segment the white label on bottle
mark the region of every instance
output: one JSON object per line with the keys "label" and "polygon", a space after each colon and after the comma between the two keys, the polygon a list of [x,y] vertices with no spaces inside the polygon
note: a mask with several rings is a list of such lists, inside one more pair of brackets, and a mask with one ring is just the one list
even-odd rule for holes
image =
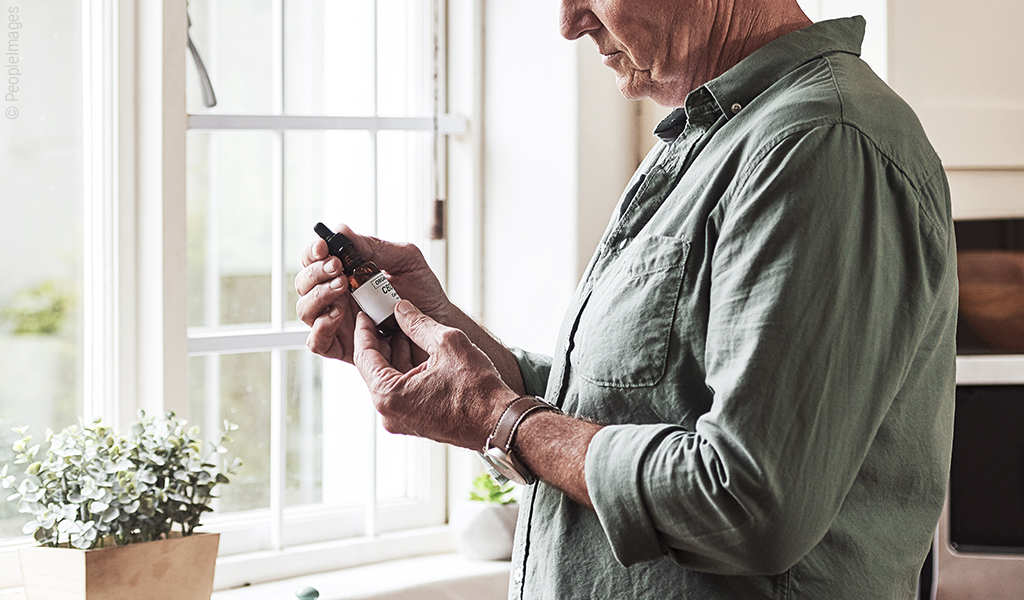
{"label": "white label on bottle", "polygon": [[384,273],[380,273],[351,293],[362,310],[372,319],[374,323],[378,324],[393,314],[394,308],[401,299],[394,290]]}

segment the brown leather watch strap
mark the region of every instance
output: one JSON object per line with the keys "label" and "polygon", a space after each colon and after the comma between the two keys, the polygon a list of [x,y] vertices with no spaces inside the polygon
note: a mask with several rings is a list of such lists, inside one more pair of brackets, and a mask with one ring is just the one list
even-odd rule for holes
{"label": "brown leather watch strap", "polygon": [[550,410],[558,412],[558,408],[534,396],[521,396],[508,405],[500,417],[486,443],[485,450],[491,447],[499,448],[506,453],[510,453],[514,437],[520,425],[527,415],[537,411]]}

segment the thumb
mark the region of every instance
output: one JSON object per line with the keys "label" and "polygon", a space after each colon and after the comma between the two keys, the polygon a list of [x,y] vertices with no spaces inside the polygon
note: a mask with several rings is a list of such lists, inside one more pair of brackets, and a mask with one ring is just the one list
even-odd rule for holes
{"label": "thumb", "polygon": [[412,342],[429,354],[435,354],[441,344],[445,331],[450,329],[423,313],[407,300],[401,300],[395,307],[396,320],[401,328]]}
{"label": "thumb", "polygon": [[354,338],[353,363],[366,383],[373,389],[375,381],[397,374],[396,371],[381,352],[382,342],[378,337],[372,322],[363,312],[357,314]]}

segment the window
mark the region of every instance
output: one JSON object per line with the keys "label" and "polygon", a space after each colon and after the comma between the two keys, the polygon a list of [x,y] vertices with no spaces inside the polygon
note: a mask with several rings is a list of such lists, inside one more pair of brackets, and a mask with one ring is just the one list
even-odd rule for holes
{"label": "window", "polygon": [[[86,132],[82,117],[85,102],[82,66],[86,57],[81,34],[83,15],[80,4],[45,0],[29,2],[11,2],[3,4],[3,116],[0,120],[0,199],[3,217],[0,221],[0,338],[0,465],[12,461],[11,445],[16,438],[10,427],[28,424],[38,439],[47,427],[58,428],[76,422],[83,409],[85,382],[85,273],[90,256],[83,252],[86,241],[85,215],[93,213],[92,199],[85,189]],[[0,502],[0,537],[20,536],[25,519],[16,512],[13,503]]]}
{"label": "window", "polygon": [[245,516],[247,535],[225,540],[227,550],[278,549],[285,545],[445,522],[443,449],[422,440],[388,435],[378,424],[355,368],[326,363],[305,350],[306,327],[297,321],[293,286],[300,250],[312,240],[313,223],[346,221],[359,231],[428,246],[426,216],[432,214],[439,123],[433,117],[439,82],[434,76],[437,17],[431,4],[420,0],[335,1],[323,0],[254,1],[194,0],[189,5],[192,39],[201,52],[216,95],[216,107],[206,107],[199,70],[189,71],[187,152],[189,380],[190,414],[212,432],[224,418],[240,424],[233,447],[247,462],[242,474],[222,492],[217,513]]}
{"label": "window", "polygon": [[[7,0],[24,26],[17,37],[27,65],[17,105],[21,115],[2,119],[0,178],[5,214],[4,256],[24,256],[24,260],[4,260],[0,306],[62,306],[60,327],[34,337],[45,359],[33,359],[13,311],[0,324],[0,351],[33,363],[12,376],[0,371],[0,415],[3,427],[29,422],[36,433],[97,415],[120,427],[131,421],[137,409],[179,411],[213,437],[224,418],[240,424],[230,447],[246,464],[222,495],[207,528],[220,531],[222,556],[274,550],[315,542],[370,537],[444,523],[446,510],[445,451],[440,445],[384,433],[354,368],[315,357],[305,349],[306,328],[295,319],[293,281],[316,221],[349,223],[358,231],[417,243],[440,274],[446,271],[446,241],[431,239],[431,220],[445,191],[446,136],[466,131],[466,119],[445,115],[445,0],[189,0],[190,37],[205,64],[218,102],[206,107],[198,71],[186,49],[185,0],[160,4],[110,0]],[[20,543],[21,516],[0,503],[0,546]],[[436,533],[378,550],[377,557],[430,550]],[[259,578],[287,576],[291,567],[262,564]],[[365,560],[342,552],[322,560],[330,566]],[[0,588],[12,585],[4,555],[0,551]],[[46,360],[52,361],[53,376],[41,376]],[[9,372],[19,362],[0,360]]]}

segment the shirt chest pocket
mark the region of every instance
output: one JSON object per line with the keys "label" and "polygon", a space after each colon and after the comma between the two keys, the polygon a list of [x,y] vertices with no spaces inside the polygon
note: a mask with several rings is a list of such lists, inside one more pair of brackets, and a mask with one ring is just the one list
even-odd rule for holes
{"label": "shirt chest pocket", "polygon": [[634,240],[596,281],[581,315],[576,333],[576,366],[580,377],[596,385],[608,387],[647,387],[656,385],[664,376],[672,329],[689,248],[688,242],[674,238],[658,236],[644,236]]}

